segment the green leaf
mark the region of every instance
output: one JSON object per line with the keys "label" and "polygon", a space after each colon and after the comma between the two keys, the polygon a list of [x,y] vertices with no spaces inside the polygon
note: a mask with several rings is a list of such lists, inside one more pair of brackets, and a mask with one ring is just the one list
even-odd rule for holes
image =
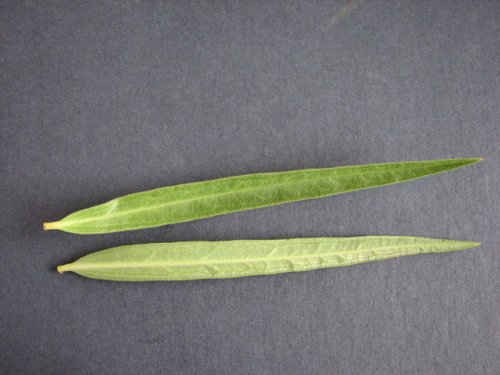
{"label": "green leaf", "polygon": [[127,195],[96,206],[78,211],[59,221],[44,224],[44,230],[57,229],[72,233],[85,234],[107,233],[145,228],[183,222],[246,210],[339,194],[369,188],[393,184],[447,171],[475,163],[482,159],[451,159],[443,160],[378,164],[317,169],[311,169],[283,172],[252,174],[173,186]]}
{"label": "green leaf", "polygon": [[195,280],[200,279],[227,278],[294,272],[333,267],[346,266],[366,262],[416,254],[447,252],[472,248],[481,244],[473,242],[398,236],[368,236],[347,238],[307,238],[276,240],[246,240],[202,242],[157,243],[116,247],[87,255],[72,263],[56,267],[59,272],[71,271],[86,277],[97,279],[121,281]]}

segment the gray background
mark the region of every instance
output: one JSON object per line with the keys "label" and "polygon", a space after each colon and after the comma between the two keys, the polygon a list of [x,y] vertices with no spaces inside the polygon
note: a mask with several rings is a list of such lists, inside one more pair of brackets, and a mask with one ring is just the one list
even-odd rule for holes
{"label": "gray background", "polygon": [[[13,374],[499,374],[499,173],[500,1],[198,1],[4,1],[0,3],[1,222],[0,227],[0,373]],[[42,231],[42,221],[56,220],[73,211],[131,192],[167,185],[254,172],[393,161],[486,156],[481,164],[406,184],[147,230],[99,236],[82,236]],[[233,280],[173,283],[127,283],[101,282],[55,272],[55,266],[96,250],[124,244],[162,241],[276,238],[312,236],[346,236],[373,234],[409,235],[482,241],[479,249],[450,254],[410,257],[340,269]]]}

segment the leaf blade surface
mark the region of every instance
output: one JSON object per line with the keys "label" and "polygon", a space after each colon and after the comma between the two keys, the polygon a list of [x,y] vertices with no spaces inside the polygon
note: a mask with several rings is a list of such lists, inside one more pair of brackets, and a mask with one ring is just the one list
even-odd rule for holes
{"label": "leaf blade surface", "polygon": [[281,240],[257,240],[207,241],[143,244],[117,247],[93,253],[83,257],[72,263],[58,267],[59,272],[71,271],[90,278],[119,281],[171,281],[241,277],[305,271],[323,268],[339,267],[409,255],[446,252],[469,249],[480,245],[475,242],[400,236],[367,236],[343,238],[301,238]]}
{"label": "leaf blade surface", "polygon": [[183,222],[287,203],[325,197],[370,188],[390,185],[452,170],[477,162],[482,159],[449,159],[413,162],[403,162],[302,170],[251,174],[170,186],[123,196],[102,204],[75,212],[56,222],[43,224],[46,230],[57,229],[72,233],[83,234],[107,233],[146,228]]}

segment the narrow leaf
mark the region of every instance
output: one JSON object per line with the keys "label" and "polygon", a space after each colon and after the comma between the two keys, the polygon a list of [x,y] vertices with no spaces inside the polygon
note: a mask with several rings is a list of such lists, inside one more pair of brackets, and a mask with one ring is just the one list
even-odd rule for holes
{"label": "narrow leaf", "polygon": [[59,221],[44,224],[44,230],[57,229],[73,233],[84,234],[107,233],[153,227],[205,218],[229,213],[297,201],[324,197],[353,191],[398,183],[448,171],[478,162],[482,159],[450,159],[442,160],[377,164],[318,169],[310,169],[282,172],[253,174],[178,185],[127,195],[96,206],[78,211]]}
{"label": "narrow leaf", "polygon": [[87,255],[72,263],[56,267],[60,273],[71,271],[86,277],[97,279],[123,281],[193,280],[200,279],[227,278],[294,272],[333,267],[346,266],[366,262],[416,254],[447,252],[472,248],[481,244],[473,242],[398,236],[368,236],[347,238],[305,238],[278,240],[246,240],[202,242],[157,243],[116,247]]}

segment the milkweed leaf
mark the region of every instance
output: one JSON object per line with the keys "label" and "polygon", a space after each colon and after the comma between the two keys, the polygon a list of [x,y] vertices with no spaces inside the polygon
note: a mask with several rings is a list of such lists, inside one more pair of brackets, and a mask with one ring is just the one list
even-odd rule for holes
{"label": "milkweed leaf", "polygon": [[317,169],[308,169],[284,172],[263,173],[244,175],[165,187],[124,196],[99,205],[72,213],[60,221],[44,224],[44,230],[57,229],[68,232],[82,234],[106,233],[140,229],[195,220],[235,212],[298,201],[324,197],[364,189],[394,184],[448,171],[478,162],[482,159],[450,159],[442,160],[388,163]]}
{"label": "milkweed leaf", "polygon": [[200,279],[230,278],[312,270],[321,268],[338,267],[408,255],[447,252],[472,248],[481,244],[474,242],[399,236],[367,236],[346,238],[304,238],[277,240],[249,240],[158,243],[123,246],[112,248],[87,255],[72,263],[56,267],[60,273],[71,271],[86,277],[97,279],[123,281],[193,280]]}

